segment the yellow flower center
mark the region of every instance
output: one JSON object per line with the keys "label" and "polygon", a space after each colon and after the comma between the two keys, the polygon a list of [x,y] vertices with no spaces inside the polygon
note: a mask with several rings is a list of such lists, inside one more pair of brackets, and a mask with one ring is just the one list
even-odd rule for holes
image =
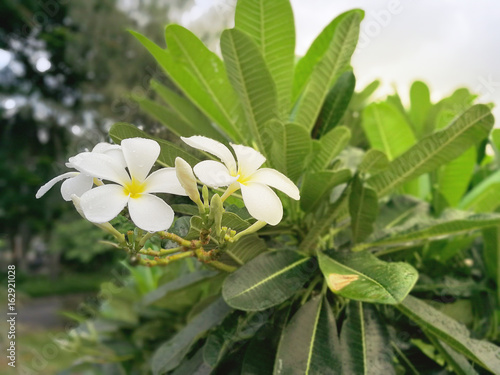
{"label": "yellow flower center", "polygon": [[146,187],[145,184],[140,182],[134,178],[132,178],[132,180],[124,186],[124,191],[125,195],[129,195],[131,199],[132,198],[139,198],[141,194],[145,191]]}

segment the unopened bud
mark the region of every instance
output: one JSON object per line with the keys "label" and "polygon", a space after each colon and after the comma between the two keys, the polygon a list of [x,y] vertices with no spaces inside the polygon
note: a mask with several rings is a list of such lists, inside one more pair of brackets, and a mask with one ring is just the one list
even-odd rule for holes
{"label": "unopened bud", "polygon": [[175,164],[176,174],[179,181],[191,200],[196,203],[200,202],[200,198],[197,186],[197,183],[191,167],[186,161],[179,157],[175,158]]}

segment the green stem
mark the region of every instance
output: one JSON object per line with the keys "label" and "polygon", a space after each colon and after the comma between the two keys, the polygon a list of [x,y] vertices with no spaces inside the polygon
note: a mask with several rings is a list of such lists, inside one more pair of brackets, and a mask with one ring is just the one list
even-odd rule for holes
{"label": "green stem", "polygon": [[195,256],[195,252],[193,251],[188,251],[186,252],[180,253],[169,256],[165,258],[160,258],[156,257],[154,260],[146,259],[141,257],[139,260],[139,264],[142,265],[150,267],[157,266],[165,266],[175,261],[176,261],[189,257]]}
{"label": "green stem", "polygon": [[218,261],[212,261],[207,263],[208,265],[213,266],[213,267],[222,271],[230,273],[236,271],[237,268],[236,267],[227,265]]}
{"label": "green stem", "polygon": [[256,232],[260,229],[267,225],[267,223],[263,221],[258,221],[256,222],[246,229],[240,232],[233,237],[233,241],[235,242],[237,241],[244,236],[255,233]]}
{"label": "green stem", "polygon": [[300,304],[303,305],[307,300],[314,289],[318,283],[322,281],[323,277],[322,275],[318,275],[315,279],[313,279],[304,293],[303,297],[301,299]]}
{"label": "green stem", "polygon": [[143,247],[147,240],[154,236],[157,233],[153,232],[148,232],[147,234],[143,236],[141,240],[139,241],[138,245],[141,249]]}

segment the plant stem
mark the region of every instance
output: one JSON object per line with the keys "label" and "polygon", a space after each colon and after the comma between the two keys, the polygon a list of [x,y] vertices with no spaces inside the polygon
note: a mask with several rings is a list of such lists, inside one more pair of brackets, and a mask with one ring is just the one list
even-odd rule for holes
{"label": "plant stem", "polygon": [[175,234],[163,231],[157,233],[159,233],[159,234],[162,238],[171,240],[177,243],[183,247],[185,247],[191,249],[196,249],[201,247],[202,245],[200,241],[196,240],[192,240],[190,241],[183,238]]}
{"label": "plant stem", "polygon": [[237,268],[233,266],[230,266],[218,261],[210,261],[212,262],[208,262],[207,264],[222,271],[230,273],[236,271]]}
{"label": "plant stem", "polygon": [[165,266],[175,261],[185,258],[195,256],[195,252],[193,251],[189,251],[181,253],[180,253],[169,256],[165,258],[160,258],[156,257],[154,260],[146,259],[141,257],[140,260],[140,265],[144,265],[149,267],[156,266]]}
{"label": "plant stem", "polygon": [[150,232],[146,233],[139,242],[138,245],[139,247],[143,247],[144,245],[147,241],[149,239],[155,235],[155,232]]}
{"label": "plant stem", "polygon": [[267,223],[263,221],[258,221],[256,222],[246,229],[240,232],[233,237],[234,242],[238,241],[241,237],[254,233],[265,226]]}

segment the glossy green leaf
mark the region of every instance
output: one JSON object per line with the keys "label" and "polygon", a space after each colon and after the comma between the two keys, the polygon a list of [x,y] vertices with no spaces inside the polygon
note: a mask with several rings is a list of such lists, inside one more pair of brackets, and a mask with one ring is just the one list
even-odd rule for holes
{"label": "glossy green leaf", "polygon": [[242,238],[236,242],[229,245],[225,251],[224,255],[228,255],[231,259],[239,265],[243,265],[267,250],[267,247],[265,241],[256,235],[250,235]]}
{"label": "glossy green leaf", "polygon": [[362,124],[363,128],[372,148],[379,150],[384,152],[390,161],[396,158],[415,144],[416,140],[411,128],[406,120],[399,110],[389,103],[384,102],[380,103],[373,103],[369,105],[364,109],[362,117]]}
{"label": "glossy green leaf", "polygon": [[265,137],[265,146],[269,151],[269,160],[273,167],[284,174],[293,181],[297,181],[306,167],[307,158],[311,154],[312,144],[309,134],[303,127],[295,124],[287,124],[283,125],[273,120],[266,128],[262,135]]}
{"label": "glossy green leaf", "polygon": [[500,348],[493,344],[483,340],[472,339],[466,327],[422,301],[409,295],[401,304],[396,306],[400,311],[416,323],[426,332],[434,336],[455,350],[486,369],[495,374],[500,374]]}
{"label": "glossy green leaf", "polygon": [[228,315],[231,310],[221,297],[217,301],[210,305],[185,326],[184,328],[177,333],[169,340],[158,347],[152,358],[152,370],[154,375],[158,375],[163,374],[177,367],[188,352],[197,337],[205,332],[209,329],[218,324]]}
{"label": "glossy green leaf", "polygon": [[447,163],[459,156],[470,147],[487,137],[494,123],[494,119],[488,107],[484,105],[475,105],[464,113],[448,127],[424,138],[402,155],[391,162],[388,169],[370,178],[369,182],[377,191],[380,198],[404,183]]}
{"label": "glossy green leaf", "polygon": [[491,279],[495,281],[496,285],[496,291],[499,301],[500,299],[500,231],[500,226],[490,227],[482,231],[483,239],[483,249],[482,254],[487,274]]}
{"label": "glossy green leaf", "polygon": [[382,171],[386,169],[389,165],[389,161],[387,157],[384,152],[374,149],[369,149],[365,154],[362,161],[358,166],[358,170],[363,173],[373,173]]}
{"label": "glossy green leaf", "polygon": [[295,32],[293,12],[289,0],[276,0],[272,1],[258,0],[241,0],[237,2],[235,16],[235,28],[247,33],[257,45],[266,63],[275,85],[280,110],[285,113],[289,111],[290,106],[295,54]]}
{"label": "glossy green leaf", "polygon": [[176,112],[166,106],[160,104],[148,99],[141,99],[138,103],[141,109],[149,115],[159,121],[170,130],[178,136],[183,136],[188,137],[194,135],[198,135],[199,133],[191,127],[191,125],[183,119],[178,116]]}
{"label": "glossy green leaf", "polygon": [[429,334],[428,337],[434,346],[445,360],[448,365],[454,370],[456,374],[461,375],[479,375],[474,368],[464,356],[457,352],[449,346],[443,342]]}
{"label": "glossy green leaf", "polygon": [[471,214],[466,212],[456,211],[445,212],[443,219],[427,219],[421,222],[411,222],[407,225],[404,225],[376,233],[370,238],[368,243],[361,244],[352,249],[357,251],[372,247],[391,246],[417,241],[426,241],[445,236],[449,236],[495,226],[500,224],[500,214]]}
{"label": "glossy green leaf", "polygon": [[413,125],[415,133],[419,138],[423,135],[425,123],[428,113],[432,105],[430,98],[430,93],[429,89],[425,83],[421,81],[415,81],[412,85],[410,89],[410,107],[408,115]]}
{"label": "glossy green leaf", "polygon": [[471,147],[461,155],[447,164],[441,167],[438,172],[437,183],[437,192],[445,198],[450,207],[456,207],[464,194],[466,192],[476,164],[477,154],[475,147]]}
{"label": "glossy green leaf", "polygon": [[346,126],[338,126],[326,134],[318,141],[314,140],[318,145],[318,149],[314,154],[308,166],[308,171],[321,171],[328,168],[333,159],[343,151],[348,144],[351,137],[351,132]]}
{"label": "glossy green leaf", "polygon": [[336,28],[330,43],[325,53],[315,66],[297,103],[294,119],[295,122],[305,127],[308,131],[312,130],[332,84],[346,68],[349,65],[351,56],[355,49],[359,34],[360,24],[362,18],[359,11],[352,11],[343,15]]}
{"label": "glossy green leaf", "polygon": [[294,76],[292,101],[296,102],[302,92],[310,79],[312,73],[318,63],[323,57],[329,48],[333,39],[337,33],[338,26],[345,18],[350,16],[354,13],[357,13],[362,20],[364,13],[361,9],[356,9],[345,12],[337,17],[326,26],[313,42],[306,53],[298,62],[295,69]]}
{"label": "glossy green leaf", "polygon": [[194,131],[196,135],[203,135],[223,142],[227,139],[213,127],[210,121],[192,102],[178,94],[173,90],[153,79],[150,83],[151,87],[169,106],[171,110],[175,112],[177,116],[191,127]]}
{"label": "glossy green leaf", "polygon": [[246,350],[241,371],[241,375],[272,375],[274,366],[276,350],[276,342],[274,335],[276,329],[273,325],[272,329],[268,329],[263,332],[263,334],[257,333],[252,339]]}
{"label": "glossy green leaf", "polygon": [[148,305],[153,303],[164,297],[168,294],[175,291],[182,289],[206,279],[216,276],[218,273],[210,270],[201,270],[195,272],[189,273],[173,280],[160,286],[156,289],[150,292],[144,296],[141,302],[144,305]]}
{"label": "glossy green leaf", "polygon": [[498,193],[500,189],[500,171],[496,171],[481,181],[470,191],[465,195],[459,204],[458,207],[462,209],[477,212],[491,212],[496,210],[500,205],[500,196]]}
{"label": "glossy green leaf", "polygon": [[326,97],[313,132],[313,136],[317,134],[319,138],[331,131],[339,122],[347,109],[355,88],[355,77],[351,70],[342,74],[337,80]]}
{"label": "glossy green leaf", "polygon": [[267,321],[267,315],[261,314],[257,316],[256,313],[250,313],[243,316],[235,314],[230,315],[223,321],[221,325],[211,332],[208,337],[203,348],[203,356],[204,360],[211,368],[215,368],[228,352],[235,349],[241,341],[251,338]]}
{"label": "glossy green leaf", "polygon": [[124,123],[115,123],[109,131],[109,135],[115,143],[120,144],[123,139],[138,137],[152,139],[159,143],[161,150],[157,163],[167,167],[175,167],[175,158],[178,157],[182,158],[192,165],[193,165],[201,161],[200,160],[176,145],[168,141],[151,136],[147,133],[130,124]]}
{"label": "glossy green leaf", "polygon": [[313,211],[322,203],[329,202],[329,194],[334,187],[347,182],[351,177],[351,172],[347,169],[343,169],[338,171],[323,171],[306,174],[304,177],[301,188],[301,194],[300,203],[301,209],[305,212],[309,212]]}
{"label": "glossy green leaf", "polygon": [[227,277],[224,283],[222,293],[225,300],[230,306],[237,309],[249,311],[262,310],[277,305],[292,296],[309,278],[315,267],[314,259],[305,257],[294,251],[284,250],[264,253],[255,258]]}
{"label": "glossy green leaf", "polygon": [[335,374],[341,374],[341,368],[340,347],[335,319],[326,299],[322,296],[317,296],[310,300],[297,311],[284,330],[279,346],[275,362],[274,375],[303,374],[307,375],[320,374],[328,375]]}
{"label": "glossy green leaf", "polygon": [[375,190],[365,185],[358,175],[352,184],[351,192],[349,198],[349,210],[351,218],[351,225],[352,239],[353,243],[358,243],[366,239],[373,231],[373,226],[378,214],[378,198]]}
{"label": "glossy green leaf", "polygon": [[194,375],[192,374],[201,375],[209,375],[212,371],[209,365],[206,364],[203,359],[203,349],[199,349],[193,356],[189,358],[185,358],[183,362],[170,374],[173,375]]}
{"label": "glossy green leaf", "polygon": [[[198,71],[198,76],[193,75],[192,69],[175,59],[170,50],[163,49],[139,33],[130,31],[148,50],[180,90],[208,117],[221,127],[234,141],[240,141],[245,138],[238,131],[238,124],[240,111],[236,99],[232,100],[234,93],[225,75],[225,70],[219,58],[205,47],[194,35],[179,26],[175,28],[171,28],[169,32],[181,30],[181,38],[185,41],[183,45],[186,51],[188,50],[192,63],[202,63]],[[193,56],[197,58],[193,61]],[[174,43],[176,39],[172,38]]]}
{"label": "glossy green leaf", "polygon": [[418,273],[412,266],[406,263],[399,262],[387,263],[366,252],[360,253],[345,252],[347,253],[334,253],[335,259],[323,253],[318,254],[319,265],[331,291],[346,298],[365,302],[389,304],[396,304],[401,302],[409,293],[418,279]]}
{"label": "glossy green leaf", "polygon": [[245,33],[236,29],[232,29],[223,31],[221,38],[221,48],[229,79],[237,94],[243,106],[248,126],[254,139],[259,147],[260,151],[265,152],[262,139],[264,130],[267,123],[271,120],[278,118],[276,89],[271,76],[264,60],[255,42]]}
{"label": "glossy green leaf", "polygon": [[[182,65],[203,89],[206,99],[201,102],[197,102],[198,105],[205,105],[205,100],[210,99],[216,111],[211,111],[218,118],[213,118],[220,127],[234,139],[240,141],[244,140],[245,130],[241,116],[241,107],[230,85],[223,63],[219,57],[211,51],[190,31],[179,25],[172,24],[166,27],[165,32],[165,37],[169,52],[171,53],[176,65]],[[186,85],[180,88],[188,95],[194,95],[191,91],[198,88],[190,87],[189,93],[185,91]],[[177,83],[176,77],[172,77],[176,83]]]}
{"label": "glossy green leaf", "polygon": [[392,361],[393,354],[389,334],[386,323],[382,320],[374,306],[357,301],[352,301],[348,304],[347,311],[347,317],[342,326],[340,339],[343,360],[342,367],[343,374],[396,374]]}

